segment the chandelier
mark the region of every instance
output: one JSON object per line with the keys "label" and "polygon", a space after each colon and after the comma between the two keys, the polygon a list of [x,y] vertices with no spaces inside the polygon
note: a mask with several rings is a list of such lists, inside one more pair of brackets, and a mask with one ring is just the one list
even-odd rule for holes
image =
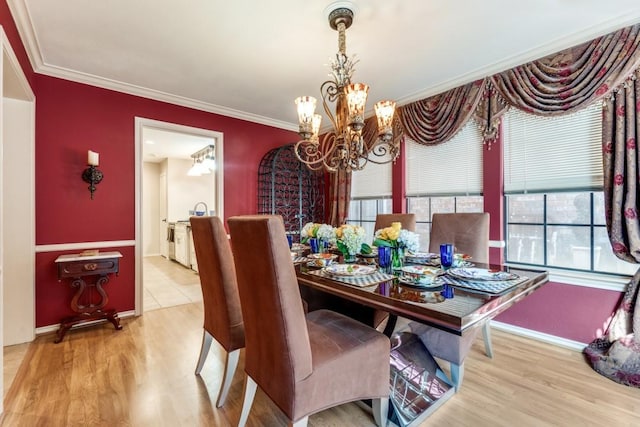
{"label": "chandelier", "polygon": [[[400,148],[399,137],[402,132],[397,132],[394,139],[394,115],[396,103],[392,101],[381,101],[375,104],[378,129],[377,136],[366,131],[364,115],[369,86],[362,83],[351,83],[354,65],[358,62],[346,55],[346,29],[352,25],[354,13],[350,8],[341,6],[331,11],[328,17],[330,27],[338,32],[338,51],[335,61],[331,61],[331,80],[324,81],[320,88],[324,110],[332,123],[333,129],[319,137],[322,116],[315,113],[317,100],[310,96],[303,96],[296,99],[299,122],[299,134],[302,139],[295,144],[295,153],[298,159],[312,170],[324,169],[330,172],[341,170],[349,172],[363,169],[368,162],[380,164],[389,163],[397,158]],[[330,108],[329,103],[335,104],[335,115]]]}

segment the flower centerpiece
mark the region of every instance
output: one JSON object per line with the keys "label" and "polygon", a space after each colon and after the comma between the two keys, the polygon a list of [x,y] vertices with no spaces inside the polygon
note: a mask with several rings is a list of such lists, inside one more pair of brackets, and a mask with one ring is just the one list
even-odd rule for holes
{"label": "flower centerpiece", "polygon": [[363,248],[366,232],[364,228],[360,226],[348,224],[345,224],[335,229],[336,244],[338,248],[343,254],[345,262],[355,262],[355,257]]}
{"label": "flower centerpiece", "polygon": [[322,243],[318,246],[322,252],[326,245],[334,245],[336,242],[336,233],[334,229],[331,225],[310,222],[305,225],[301,231],[301,243],[307,244],[310,238],[316,238]]}
{"label": "flower centerpiece", "polygon": [[399,222],[393,222],[390,227],[383,228],[375,232],[373,245],[380,247],[381,246],[388,246],[392,248],[392,265],[395,270],[403,266],[404,251],[405,249],[411,252],[418,252],[420,243],[418,234],[402,228],[401,223]]}

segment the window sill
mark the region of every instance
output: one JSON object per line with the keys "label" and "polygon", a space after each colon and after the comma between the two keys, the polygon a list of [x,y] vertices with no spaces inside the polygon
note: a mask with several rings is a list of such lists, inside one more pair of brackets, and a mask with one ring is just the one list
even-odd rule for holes
{"label": "window sill", "polygon": [[[550,268],[546,268],[542,266],[533,266],[532,264],[531,268],[542,269],[549,272],[549,281],[564,284],[587,287],[606,290],[622,292],[626,291],[626,287],[632,276],[594,273],[571,271]],[[510,263],[504,265],[515,267],[525,267],[527,265]]]}

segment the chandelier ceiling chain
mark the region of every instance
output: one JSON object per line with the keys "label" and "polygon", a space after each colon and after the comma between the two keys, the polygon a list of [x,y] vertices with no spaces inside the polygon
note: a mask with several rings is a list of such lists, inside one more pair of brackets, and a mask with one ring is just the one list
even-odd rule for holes
{"label": "chandelier ceiling chain", "polygon": [[[299,119],[299,135],[303,139],[296,143],[294,151],[298,159],[313,170],[325,169],[330,172],[361,170],[369,161],[380,164],[394,161],[399,155],[401,130],[394,135],[393,129],[399,127],[394,123],[395,101],[380,101],[375,106],[378,128],[377,138],[370,137],[365,131],[364,113],[369,87],[362,83],[351,83],[354,67],[357,61],[346,55],[346,30],[352,25],[354,13],[350,8],[342,6],[330,12],[328,17],[331,28],[338,32],[338,50],[335,61],[331,62],[332,79],[324,82],[320,88],[324,110],[332,123],[333,129],[320,138],[319,133],[322,116],[315,113],[317,100],[310,96],[303,96],[296,99]],[[335,105],[335,115],[330,108],[330,103]]]}

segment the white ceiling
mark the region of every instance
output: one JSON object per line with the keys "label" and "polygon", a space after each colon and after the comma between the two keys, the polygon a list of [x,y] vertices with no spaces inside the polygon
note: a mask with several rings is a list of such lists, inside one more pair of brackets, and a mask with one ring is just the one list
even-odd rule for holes
{"label": "white ceiling", "polygon": [[[326,17],[331,0],[284,0],[274,1],[242,0],[120,0],[98,1],[76,0],[7,0],[36,72],[113,89],[291,130],[297,129],[293,99],[303,94],[320,97],[319,86],[327,77],[329,60],[337,52],[337,33],[329,27]],[[347,53],[358,58],[354,80],[370,84],[369,109],[379,99],[395,99],[401,105],[426,97],[591,39],[622,27],[640,22],[640,0],[542,0],[534,1],[492,0],[353,0],[355,19],[347,34]]]}

